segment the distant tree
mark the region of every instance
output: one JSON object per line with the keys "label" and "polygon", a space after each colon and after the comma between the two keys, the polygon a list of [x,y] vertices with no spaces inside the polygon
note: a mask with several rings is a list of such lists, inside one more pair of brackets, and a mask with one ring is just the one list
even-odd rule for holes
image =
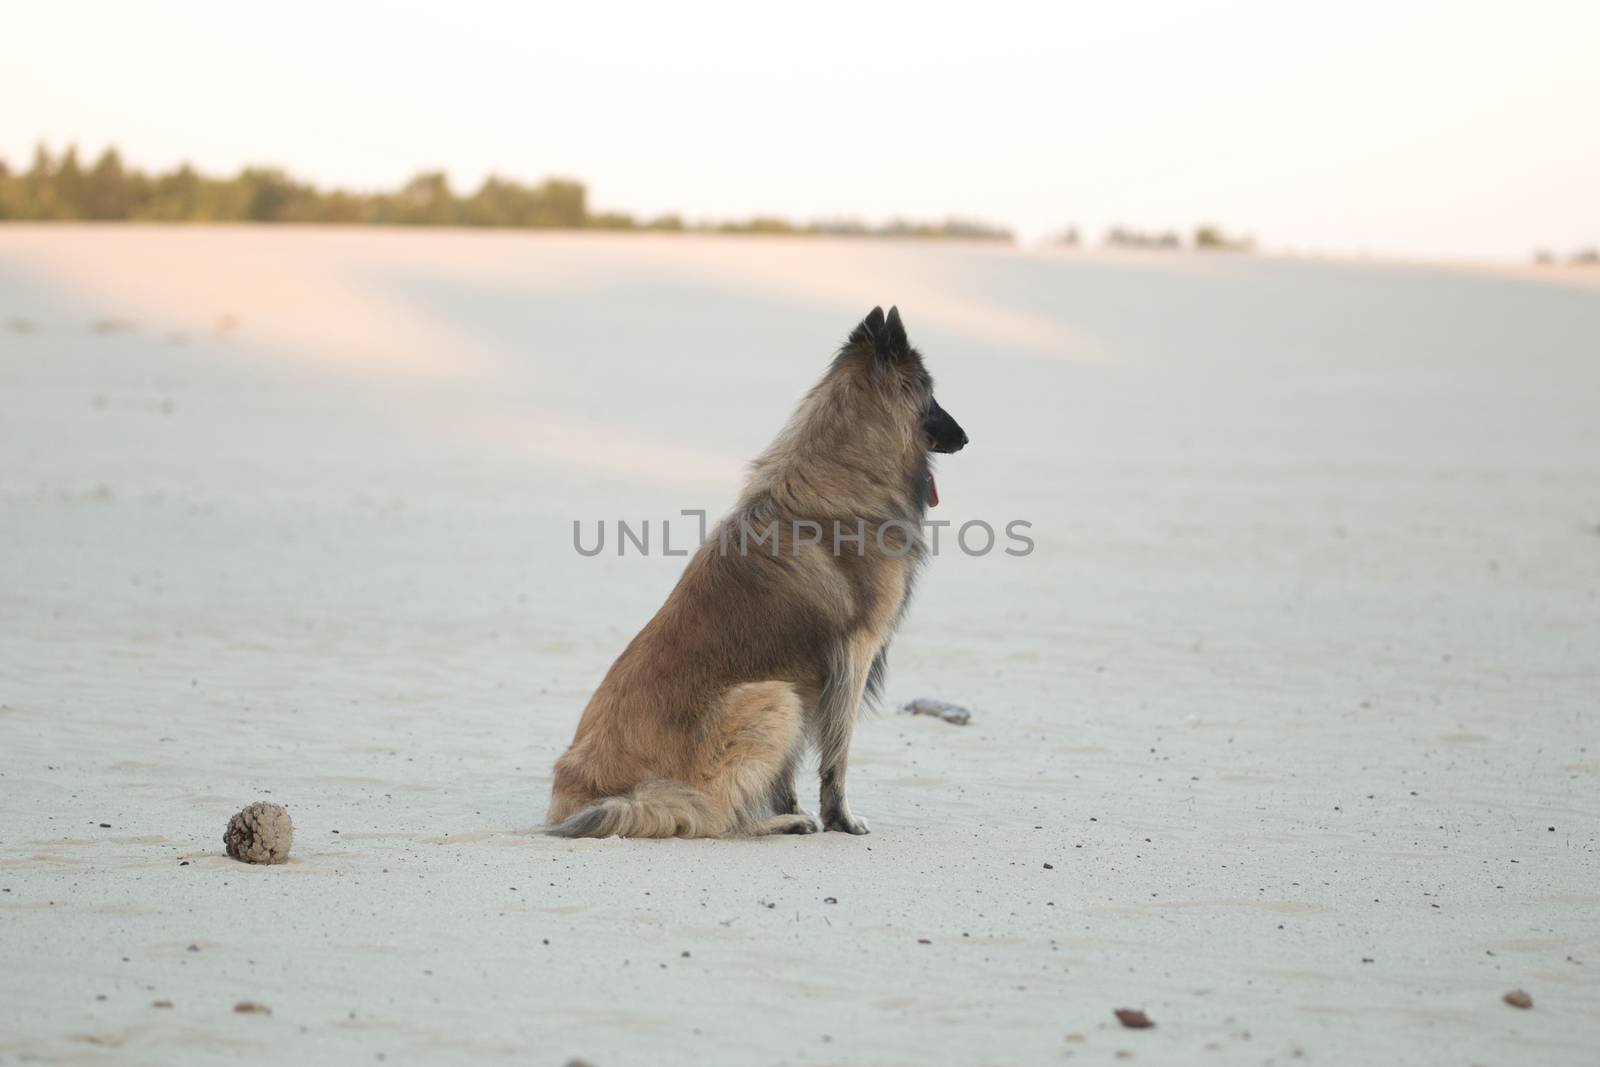
{"label": "distant tree", "polygon": [[510,225],[506,220],[505,200],[508,184],[492,175],[485,178],[475,193],[464,201],[462,208],[462,220],[464,224],[474,226],[499,226]]}
{"label": "distant tree", "polygon": [[835,236],[866,236],[871,234],[871,228],[865,223],[858,219],[848,218],[828,218],[813,222],[810,227],[811,231],[820,234]]}
{"label": "distant tree", "polygon": [[[475,193],[461,204],[460,221],[467,225],[480,226],[543,227],[580,228],[590,223],[586,200],[586,189],[581,183],[560,179],[549,179],[538,186],[528,186],[492,175],[486,179]],[[607,220],[608,227],[618,225],[621,218],[614,214]]]}
{"label": "distant tree", "polygon": [[313,207],[313,217],[307,220],[321,223],[338,224],[355,224],[364,221],[366,208],[363,198],[340,190],[336,190],[316,198]]}
{"label": "distant tree", "polygon": [[85,184],[83,174],[77,159],[76,145],[69,145],[56,165],[51,181],[53,195],[52,211],[55,218],[85,218]]}
{"label": "distant tree", "polygon": [[601,212],[589,216],[585,222],[586,228],[612,230],[631,230],[639,228],[636,219],[630,214],[623,212]]}
{"label": "distant tree", "polygon": [[54,162],[46,146],[41,143],[37,146],[30,169],[22,174],[17,181],[17,190],[14,196],[18,218],[39,219],[49,218],[54,196]]}
{"label": "distant tree", "polygon": [[1177,233],[1172,231],[1146,232],[1119,225],[1108,229],[1104,241],[1108,247],[1172,250],[1181,247],[1181,241]]}
{"label": "distant tree", "polygon": [[536,197],[538,208],[532,224],[536,226],[567,228],[580,228],[585,224],[587,217],[587,188],[580,182],[571,180],[550,178],[538,187]]}
{"label": "distant tree", "polygon": [[397,216],[393,221],[408,225],[447,225],[457,221],[455,198],[450,190],[447,176],[442,170],[417,174],[403,187],[395,201]]}
{"label": "distant tree", "polygon": [[788,220],[775,216],[756,216],[745,220],[729,220],[718,224],[716,228],[720,232],[735,234],[792,234],[797,232],[794,224]]}
{"label": "distant tree", "polygon": [[1217,226],[1208,224],[1197,227],[1194,236],[1194,245],[1196,249],[1226,251],[1249,251],[1253,246],[1253,240],[1249,238],[1229,238]]}
{"label": "distant tree", "polygon": [[973,219],[952,217],[947,219],[941,224],[936,224],[927,236],[983,240],[1013,241],[1014,236],[1011,230]]}
{"label": "distant tree", "polygon": [[107,147],[86,177],[81,208],[82,217],[98,220],[123,220],[128,218],[138,191],[125,172],[119,155],[114,148]]}
{"label": "distant tree", "polygon": [[246,168],[240,175],[238,182],[244,189],[246,206],[245,216],[249,221],[262,222],[285,221],[288,207],[294,199],[296,190],[292,181],[280,170],[268,168]]}
{"label": "distant tree", "polygon": [[149,179],[143,197],[132,217],[154,221],[184,221],[200,219],[201,192],[202,180],[192,167],[185,162],[177,170]]}
{"label": "distant tree", "polygon": [[[236,178],[224,180],[207,179],[202,181],[198,189],[200,203],[195,218],[200,222],[251,221],[254,190],[248,171],[243,171]],[[263,209],[270,208],[269,204],[262,204]]]}

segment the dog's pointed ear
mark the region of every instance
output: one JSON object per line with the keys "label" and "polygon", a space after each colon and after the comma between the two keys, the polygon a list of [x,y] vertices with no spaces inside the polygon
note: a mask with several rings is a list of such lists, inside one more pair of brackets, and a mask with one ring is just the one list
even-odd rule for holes
{"label": "dog's pointed ear", "polygon": [[885,320],[884,314],[881,307],[874,307],[868,314],[852,331],[848,339],[849,344],[868,342],[878,345],[880,336],[882,336]]}
{"label": "dog's pointed ear", "polygon": [[882,336],[884,340],[879,350],[887,349],[887,355],[899,360],[909,354],[909,344],[906,332],[900,317],[897,306],[892,306],[888,313]]}

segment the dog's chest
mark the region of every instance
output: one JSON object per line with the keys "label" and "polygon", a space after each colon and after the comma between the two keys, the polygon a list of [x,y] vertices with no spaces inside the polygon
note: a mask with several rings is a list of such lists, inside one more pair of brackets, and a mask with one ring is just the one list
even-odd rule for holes
{"label": "dog's chest", "polygon": [[910,566],[899,560],[887,559],[874,569],[873,579],[862,591],[862,598],[858,606],[857,624],[849,636],[852,659],[856,664],[870,664],[888,642],[898,621],[909,586]]}

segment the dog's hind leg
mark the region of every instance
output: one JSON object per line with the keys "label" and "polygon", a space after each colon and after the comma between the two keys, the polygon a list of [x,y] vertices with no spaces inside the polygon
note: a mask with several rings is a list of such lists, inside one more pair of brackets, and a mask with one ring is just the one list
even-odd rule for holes
{"label": "dog's hind leg", "polygon": [[809,814],[773,813],[770,804],[782,772],[792,770],[803,743],[801,703],[792,685],[785,682],[761,682],[731,687],[703,720],[700,743],[687,782],[664,778],[645,781],[623,794],[603,797],[583,807],[561,795],[553,806],[551,834],[568,837],[716,837],[745,834],[806,833],[819,829]]}
{"label": "dog's hind leg", "polygon": [[[814,817],[800,805],[796,790],[795,780],[800,753],[797,749],[793,759],[780,771],[771,791],[771,811],[778,816],[788,815],[801,816],[815,824]],[[803,831],[785,831],[789,832],[805,832]]]}
{"label": "dog's hind leg", "polygon": [[793,807],[773,815],[773,804],[788,781],[788,799],[793,806],[793,773],[803,742],[802,704],[792,685],[784,681],[742,684],[729,690],[711,728],[715,734],[712,750],[707,754],[702,780],[696,784],[728,819],[733,833],[807,833],[818,829],[815,819]]}
{"label": "dog's hind leg", "polygon": [[817,821],[808,813],[772,816],[756,825],[752,832],[765,835],[778,834],[809,834],[818,832],[819,828]]}

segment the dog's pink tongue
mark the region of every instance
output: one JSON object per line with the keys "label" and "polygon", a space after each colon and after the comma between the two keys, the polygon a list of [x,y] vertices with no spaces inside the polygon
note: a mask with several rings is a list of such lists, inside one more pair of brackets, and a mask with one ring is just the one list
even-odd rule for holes
{"label": "dog's pink tongue", "polygon": [[930,508],[938,506],[939,498],[935,479],[931,472],[928,475],[928,489],[927,493],[928,505]]}

